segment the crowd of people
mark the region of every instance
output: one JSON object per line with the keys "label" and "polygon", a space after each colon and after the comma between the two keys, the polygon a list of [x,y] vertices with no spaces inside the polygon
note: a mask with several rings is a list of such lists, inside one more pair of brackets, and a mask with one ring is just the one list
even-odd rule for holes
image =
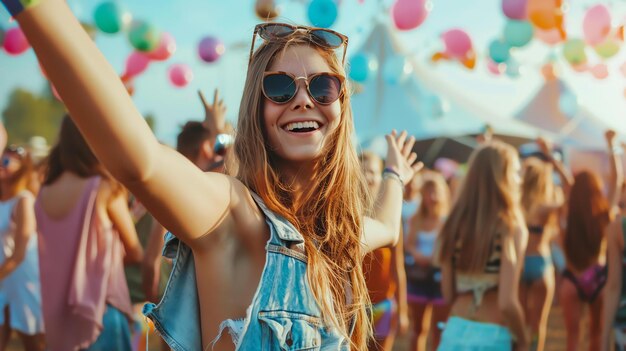
{"label": "crowd of people", "polygon": [[332,30],[278,23],[262,23],[254,29],[249,65],[236,128],[225,122],[226,108],[217,91],[211,103],[199,92],[205,119],[184,124],[174,150],[158,141],[135,108],[122,83],[62,0],[29,2],[2,0],[20,25],[70,113],[62,121],[58,140],[45,159],[34,163],[27,148],[3,145],[0,177],[0,350],[4,350],[13,331],[27,351],[137,350],[143,339],[145,315],[159,332],[162,350],[392,350],[398,334],[410,333],[410,350],[545,350],[549,314],[557,295],[567,334],[567,350],[579,349],[583,314],[587,310],[589,350],[623,350],[626,345],[626,295],[625,280],[626,186],[621,156],[626,147],[612,130],[606,131],[608,177],[599,168],[571,174],[547,139],[537,139],[537,153],[522,157],[516,148],[487,134],[480,135],[465,172],[448,177],[423,165],[413,151],[415,139],[404,132],[386,134],[387,156],[356,150],[345,61],[348,38]]}

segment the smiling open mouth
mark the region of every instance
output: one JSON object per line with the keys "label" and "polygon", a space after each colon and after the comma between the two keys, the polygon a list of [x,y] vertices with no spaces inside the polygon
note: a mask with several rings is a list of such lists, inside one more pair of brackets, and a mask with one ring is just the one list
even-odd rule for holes
{"label": "smiling open mouth", "polygon": [[306,121],[304,122],[296,122],[290,123],[283,127],[286,131],[290,132],[299,133],[303,133],[315,131],[319,129],[320,127],[319,123],[315,121]]}

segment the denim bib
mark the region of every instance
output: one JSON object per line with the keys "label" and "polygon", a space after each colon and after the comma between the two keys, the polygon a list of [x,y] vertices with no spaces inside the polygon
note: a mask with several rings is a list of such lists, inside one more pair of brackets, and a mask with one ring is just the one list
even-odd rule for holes
{"label": "denim bib", "polygon": [[[207,350],[219,339],[224,329],[228,329],[238,350],[338,350],[345,351],[349,350],[349,342],[334,328],[326,326],[321,317],[321,313],[308,282],[306,271],[307,259],[304,253],[304,239],[292,224],[282,217],[269,210],[258,196],[252,192],[253,198],[265,215],[266,221],[270,229],[270,238],[266,245],[266,262],[257,289],[243,321],[225,320],[220,328],[218,337],[208,345]],[[146,317],[151,319],[161,336],[174,351],[191,351],[202,350],[200,315],[194,263],[191,249],[170,233],[166,233],[163,255],[173,259],[173,268],[163,297],[158,305],[149,303],[144,306],[143,312]],[[295,246],[301,250],[290,249]]]}

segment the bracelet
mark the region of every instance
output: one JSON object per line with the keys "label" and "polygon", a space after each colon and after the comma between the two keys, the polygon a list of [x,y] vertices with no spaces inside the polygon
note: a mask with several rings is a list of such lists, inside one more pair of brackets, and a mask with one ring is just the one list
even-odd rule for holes
{"label": "bracelet", "polygon": [[22,12],[28,8],[32,7],[38,4],[42,0],[2,0],[2,2],[12,17],[15,17]]}
{"label": "bracelet", "polygon": [[385,169],[382,176],[383,180],[389,179],[393,179],[397,180],[402,187],[403,191],[404,189],[404,183],[397,172],[390,168],[385,168]]}

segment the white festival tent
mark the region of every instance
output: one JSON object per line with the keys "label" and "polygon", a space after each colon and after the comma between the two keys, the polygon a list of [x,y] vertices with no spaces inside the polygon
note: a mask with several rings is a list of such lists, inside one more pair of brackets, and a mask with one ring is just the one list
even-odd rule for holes
{"label": "white festival tent", "polygon": [[[442,137],[459,137],[464,135],[481,133],[488,123],[497,134],[514,136],[532,139],[545,133],[524,122],[492,115],[473,102],[464,100],[462,96],[453,94],[442,79],[435,77],[429,63],[420,63],[407,54],[406,58],[414,70],[402,82],[390,83],[385,77],[385,65],[388,60],[406,55],[389,22],[378,18],[369,35],[361,47],[354,51],[367,53],[374,56],[378,62],[378,69],[373,77],[363,83],[352,97],[352,105],[358,141],[362,144],[367,144],[373,141],[380,140],[381,136],[393,129],[406,130],[418,140]],[[432,106],[433,96],[443,101],[442,106]]]}

